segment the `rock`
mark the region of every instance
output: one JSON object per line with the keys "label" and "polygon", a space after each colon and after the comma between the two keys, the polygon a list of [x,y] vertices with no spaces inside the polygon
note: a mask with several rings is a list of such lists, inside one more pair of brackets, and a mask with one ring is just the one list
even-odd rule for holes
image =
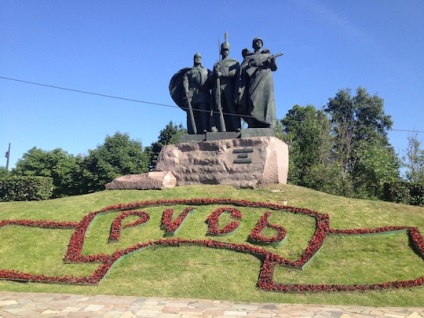
{"label": "rock", "polygon": [[279,183],[283,184],[287,183],[288,163],[288,146],[277,138],[269,136],[265,137],[257,137],[181,143],[173,145],[167,145],[162,148],[155,170],[165,172],[171,172],[175,176],[177,185],[210,184],[230,185],[239,188],[254,188],[265,185]]}
{"label": "rock", "polygon": [[175,187],[177,182],[176,179],[171,172],[167,171],[156,171],[142,174],[127,175],[116,178],[105,186],[107,190],[114,190],[135,189],[139,190],[160,189],[170,188]]}

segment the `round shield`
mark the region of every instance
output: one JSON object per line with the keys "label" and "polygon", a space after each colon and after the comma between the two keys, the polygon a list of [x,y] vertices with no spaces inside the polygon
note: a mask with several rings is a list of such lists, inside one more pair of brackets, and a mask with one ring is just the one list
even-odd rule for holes
{"label": "round shield", "polygon": [[187,108],[184,98],[185,93],[183,85],[183,78],[186,72],[192,69],[187,67],[180,70],[172,76],[172,77],[169,84],[169,91],[171,96],[173,100],[178,106],[184,110],[188,109]]}

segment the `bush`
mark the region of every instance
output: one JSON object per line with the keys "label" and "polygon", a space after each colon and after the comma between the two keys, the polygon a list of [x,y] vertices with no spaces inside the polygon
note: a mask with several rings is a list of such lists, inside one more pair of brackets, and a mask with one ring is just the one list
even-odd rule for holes
{"label": "bush", "polygon": [[18,201],[41,200],[45,200],[50,198],[52,194],[53,186],[53,179],[49,177],[27,176],[20,176],[18,177],[12,177],[0,180],[0,201]]}
{"label": "bush", "polygon": [[405,204],[423,206],[424,204],[424,184],[417,184],[404,181],[400,181],[402,182],[398,182],[386,183],[384,185],[384,200],[392,202],[403,203]]}
{"label": "bush", "polygon": [[424,184],[411,184],[410,190],[410,194],[411,198],[410,203],[411,205],[424,206]]}

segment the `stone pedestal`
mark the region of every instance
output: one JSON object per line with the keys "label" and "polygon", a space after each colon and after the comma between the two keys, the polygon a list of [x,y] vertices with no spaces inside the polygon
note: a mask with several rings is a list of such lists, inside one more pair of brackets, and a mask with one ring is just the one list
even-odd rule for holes
{"label": "stone pedestal", "polygon": [[158,159],[155,171],[170,172],[175,176],[177,186],[200,184],[214,184],[229,185],[239,188],[254,188],[268,184],[280,183],[285,184],[287,180],[288,166],[288,146],[276,137],[262,137],[242,138],[180,143],[163,147]]}

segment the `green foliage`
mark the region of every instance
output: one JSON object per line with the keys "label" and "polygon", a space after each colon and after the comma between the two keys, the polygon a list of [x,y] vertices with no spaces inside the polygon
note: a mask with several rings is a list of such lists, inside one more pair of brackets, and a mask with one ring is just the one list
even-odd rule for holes
{"label": "green foliage", "polygon": [[416,134],[409,136],[408,139],[408,146],[406,152],[406,157],[403,158],[403,165],[406,169],[405,174],[406,180],[412,183],[417,183],[424,184],[424,150],[422,147],[422,142],[418,139]]}
{"label": "green foliage", "polygon": [[288,178],[291,183],[330,193],[348,196],[352,194],[350,176],[341,173],[341,168],[337,162],[332,159],[332,151],[335,145],[335,140],[331,133],[331,125],[330,120],[324,112],[310,105],[303,107],[296,104],[287,114],[285,118],[281,120],[283,134],[281,139],[289,145],[289,152],[290,156],[289,165],[289,174]]}
{"label": "green foliage", "polygon": [[383,198],[387,201],[407,204],[411,205],[424,206],[424,184],[411,183],[406,181],[397,181],[399,182],[384,183],[384,194]]}
{"label": "green foliage", "polygon": [[50,198],[52,194],[53,184],[52,178],[45,177],[29,176],[21,176],[17,177],[11,177],[0,180],[0,201],[19,201],[42,200],[46,200]]}
{"label": "green foliage", "polygon": [[9,176],[10,174],[10,172],[5,168],[7,167],[0,167],[0,179],[3,179]]}
{"label": "green foliage", "polygon": [[144,173],[148,171],[147,164],[148,160],[146,155],[143,151],[141,142],[131,140],[128,134],[123,134],[117,131],[114,136],[107,136],[103,144],[94,149],[89,151],[89,155],[83,159],[81,173],[81,189],[83,193],[88,193],[103,190],[106,183],[121,175],[136,174]]}
{"label": "green foliage", "polygon": [[362,140],[369,141],[377,140],[386,146],[388,143],[387,130],[391,128],[393,123],[390,116],[384,114],[384,101],[376,95],[372,96],[363,88],[359,87],[356,92],[356,96],[352,96],[349,89],[339,91],[334,98],[330,98],[326,108],[323,110],[330,115],[334,133],[339,138],[338,142],[343,144],[339,146],[340,150],[338,154],[342,155],[348,150],[347,143],[349,141],[356,143]]}
{"label": "green foliage", "polygon": [[80,187],[79,178],[81,158],[69,154],[65,151],[59,148],[49,151],[45,151],[34,147],[23,155],[22,159],[18,160],[15,169],[12,171],[13,175],[20,176],[35,176],[52,177],[54,186],[53,191],[53,198],[62,197],[68,195],[80,194]]}
{"label": "green foliage", "polygon": [[424,206],[424,184],[412,184],[410,189],[411,199],[410,203],[411,205]]}
{"label": "green foliage", "polygon": [[326,167],[328,162],[330,148],[332,142],[330,134],[330,124],[326,115],[321,111],[316,109],[312,106],[302,107],[296,104],[287,114],[285,118],[281,120],[283,134],[281,139],[289,145],[290,158],[289,163],[289,177],[290,181],[296,184],[309,187],[315,182],[310,178],[312,170],[315,170],[317,166]]}
{"label": "green foliage", "polygon": [[349,197],[354,197],[354,190],[353,192],[351,177],[348,175],[341,173],[342,169],[337,162],[331,162],[327,164],[319,164],[311,167],[309,174],[305,176],[306,184],[308,184],[310,188],[332,194]]}
{"label": "green foliage", "polygon": [[177,125],[170,121],[165,128],[160,131],[157,141],[153,143],[149,146],[144,149],[149,158],[148,166],[150,171],[154,169],[160,152],[163,146],[170,144],[174,144],[178,142],[178,140],[181,135],[186,133],[186,131],[181,124]]}
{"label": "green foliage", "polygon": [[71,155],[59,148],[49,151],[44,151],[35,147],[23,155],[23,158],[18,161],[16,167],[13,171],[13,175],[26,176],[37,176],[52,177],[54,186],[53,193],[53,197],[61,197],[65,195],[75,194],[79,194],[79,184],[75,182],[75,177],[78,176],[79,166],[79,158]]}
{"label": "green foliage", "polygon": [[331,116],[331,120],[335,145],[332,152],[332,159],[341,168],[340,173],[344,178],[345,182],[343,191],[345,195],[372,198],[381,197],[383,184],[398,178],[399,163],[393,150],[390,146],[387,136],[387,130],[391,129],[392,123],[390,116],[384,114],[383,107],[383,100],[376,95],[371,96],[362,88],[358,88],[355,96],[351,96],[350,90],[340,90],[335,97],[330,99],[324,111]]}
{"label": "green foliage", "polygon": [[117,132],[113,137],[107,136],[103,144],[94,149],[89,151],[89,155],[84,158],[77,156],[70,155],[62,149],[58,148],[51,151],[45,151],[35,147],[31,149],[17,162],[16,167],[11,173],[16,176],[37,176],[52,177],[54,186],[53,191],[53,198],[88,193],[103,190],[106,183],[111,181],[118,176],[122,175],[143,173],[147,171],[148,158],[144,152],[140,142],[131,140],[128,135]]}
{"label": "green foliage", "polygon": [[356,161],[353,167],[352,173],[353,181],[352,181],[355,191],[359,197],[366,198],[383,198],[383,185],[388,182],[393,182],[399,179],[399,163],[391,147],[384,146],[374,140],[370,142],[363,141],[359,141],[353,154]]}
{"label": "green foliage", "polygon": [[289,182],[322,191],[350,197],[373,198],[381,198],[383,194],[383,183],[399,180],[399,161],[388,140],[387,131],[393,126],[390,116],[383,113],[383,100],[376,95],[371,96],[362,88],[358,88],[355,96],[351,96],[350,90],[340,90],[334,98],[330,98],[326,107],[322,110],[317,110],[312,106],[303,107],[295,105],[281,122],[283,129],[282,139],[289,145],[290,158],[289,167]]}

